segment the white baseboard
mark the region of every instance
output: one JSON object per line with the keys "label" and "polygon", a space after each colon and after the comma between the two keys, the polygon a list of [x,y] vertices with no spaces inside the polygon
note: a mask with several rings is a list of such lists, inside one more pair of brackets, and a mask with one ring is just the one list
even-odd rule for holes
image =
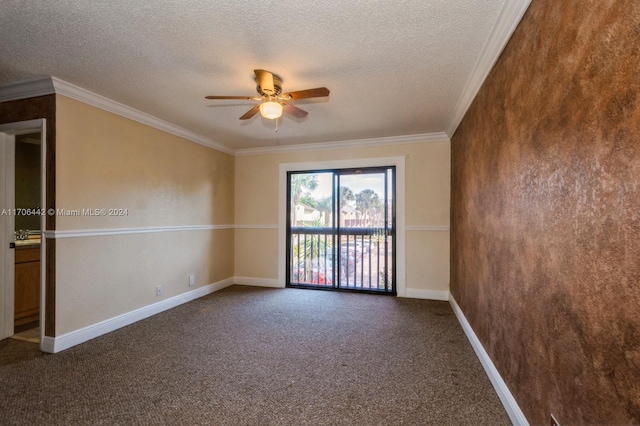
{"label": "white baseboard", "polygon": [[[406,289],[406,293],[398,296],[401,297],[423,299],[443,301],[449,301],[449,291],[421,290],[423,289]],[[249,277],[234,277],[234,284],[240,285],[275,288],[284,288],[285,286],[276,279],[257,278]]]}
{"label": "white baseboard", "polygon": [[253,278],[251,277],[234,277],[234,284],[238,285],[255,286],[261,287],[280,288],[286,287],[280,283],[278,279]]}
{"label": "white baseboard", "polygon": [[407,288],[404,297],[409,298],[423,299],[443,301],[448,301],[450,296],[449,291],[439,291],[431,290],[415,289]]}
{"label": "white baseboard", "polygon": [[41,339],[40,346],[41,351],[48,353],[54,353],[55,343],[55,338],[46,336]]}
{"label": "white baseboard", "polygon": [[92,339],[136,322],[185,303],[222,289],[235,283],[233,277],[205,286],[135,310],[86,327],[54,338],[50,337],[44,337],[41,343],[41,350],[50,353],[56,353]]}
{"label": "white baseboard", "polygon": [[459,306],[452,295],[449,295],[449,302],[474,350],[491,382],[513,424],[519,426],[530,426],[527,420],[510,391],[473,330],[467,320]]}

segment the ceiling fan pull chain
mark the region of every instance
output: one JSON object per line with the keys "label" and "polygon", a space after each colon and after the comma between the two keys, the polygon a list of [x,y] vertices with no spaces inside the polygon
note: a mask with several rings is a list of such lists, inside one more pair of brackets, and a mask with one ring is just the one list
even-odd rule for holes
{"label": "ceiling fan pull chain", "polygon": [[278,130],[278,118],[276,118],[275,121],[275,131],[277,134]]}

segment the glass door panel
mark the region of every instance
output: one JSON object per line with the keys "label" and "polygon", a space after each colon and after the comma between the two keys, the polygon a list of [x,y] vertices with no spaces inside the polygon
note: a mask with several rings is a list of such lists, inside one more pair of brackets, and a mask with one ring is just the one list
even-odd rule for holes
{"label": "glass door panel", "polygon": [[394,236],[395,232],[394,167],[306,172],[290,172],[288,176],[288,209],[289,219],[287,229],[287,286],[325,288],[395,294]]}
{"label": "glass door panel", "polygon": [[289,262],[290,282],[300,285],[333,286],[335,259],[333,248],[335,244],[334,221],[334,206],[332,185],[333,181],[333,172],[315,172],[313,173],[297,173],[289,175],[289,239]]}

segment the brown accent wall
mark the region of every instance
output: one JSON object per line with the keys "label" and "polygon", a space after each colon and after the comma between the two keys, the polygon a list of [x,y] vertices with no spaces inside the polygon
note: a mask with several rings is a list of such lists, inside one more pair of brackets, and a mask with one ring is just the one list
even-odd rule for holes
{"label": "brown accent wall", "polygon": [[[4,124],[44,118],[46,122],[46,165],[47,169],[46,184],[46,195],[47,209],[56,207],[55,200],[55,168],[56,140],[55,113],[56,107],[55,94],[20,100],[0,103],[0,124]],[[45,321],[44,328],[45,336],[55,337],[55,240],[49,239],[46,243],[46,263],[47,267],[45,281]],[[55,230],[55,214],[46,218],[47,230]]]}
{"label": "brown accent wall", "polygon": [[546,1],[534,0],[452,139],[452,193],[451,292],[531,424],[548,424],[552,412],[561,424],[640,424],[640,2],[633,0],[584,1],[580,0]]}

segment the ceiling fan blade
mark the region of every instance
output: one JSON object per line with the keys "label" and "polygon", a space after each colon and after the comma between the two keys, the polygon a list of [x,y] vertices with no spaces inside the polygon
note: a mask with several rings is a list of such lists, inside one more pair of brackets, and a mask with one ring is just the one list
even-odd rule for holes
{"label": "ceiling fan blade", "polygon": [[308,114],[309,113],[291,104],[288,104],[284,103],[284,112],[285,112],[297,118],[303,118],[307,116]]}
{"label": "ceiling fan blade", "polygon": [[259,110],[260,103],[257,105],[256,105],[248,111],[242,116],[241,115],[240,120],[245,120],[250,118],[254,116]]}
{"label": "ceiling fan blade", "polygon": [[275,93],[274,80],[273,74],[267,70],[255,69],[254,72],[256,76],[257,81],[262,91],[266,93],[271,93],[271,94]]}
{"label": "ceiling fan blade", "polygon": [[321,88],[316,88],[286,93],[282,97],[287,97],[294,100],[298,99],[302,99],[320,97],[325,97],[329,95],[330,91],[325,87],[319,87]]}
{"label": "ceiling fan blade", "polygon": [[230,99],[237,100],[256,100],[256,97],[240,96],[215,96],[211,95],[213,96],[205,96],[206,99],[215,100],[228,100],[226,99],[232,100]]}

